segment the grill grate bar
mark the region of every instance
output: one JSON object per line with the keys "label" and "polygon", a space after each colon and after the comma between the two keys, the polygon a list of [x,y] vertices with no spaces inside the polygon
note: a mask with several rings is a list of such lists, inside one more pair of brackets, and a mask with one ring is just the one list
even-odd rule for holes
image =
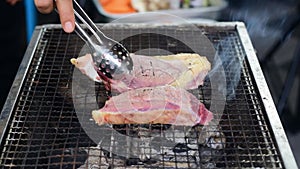
{"label": "grill grate bar", "polygon": [[[262,109],[260,107],[257,103],[257,98],[255,98],[255,95],[250,95],[251,99],[252,101],[253,99],[254,106],[253,104],[254,108],[258,109],[258,111]],[[263,161],[264,165],[266,165],[265,161],[266,161],[265,157],[263,155],[262,151],[260,149],[260,145],[258,145],[258,149],[261,156],[263,158],[262,163]],[[250,92],[254,91],[253,90],[252,84],[248,84],[252,82],[250,81],[246,81],[249,87]],[[256,113],[257,116],[256,116],[258,120],[259,126],[263,125],[262,124],[260,120],[261,119],[259,115],[259,114]],[[257,131],[254,132],[254,133],[256,137],[256,140],[258,142],[260,141],[257,138],[258,138]],[[253,121],[252,115],[251,117],[250,115],[251,121]],[[265,139],[265,136],[263,132],[263,134]],[[263,131],[263,128],[261,128],[262,130]],[[249,105],[248,108],[250,108]],[[266,142],[268,141],[266,140],[265,140]],[[254,126],[253,122],[252,123]],[[272,167],[274,167],[273,165]]]}

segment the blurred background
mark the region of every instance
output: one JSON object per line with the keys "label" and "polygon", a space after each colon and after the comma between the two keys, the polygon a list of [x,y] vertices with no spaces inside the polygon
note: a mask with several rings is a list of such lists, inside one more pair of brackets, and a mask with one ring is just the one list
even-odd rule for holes
{"label": "blurred background", "polygon": [[[87,12],[90,17],[96,22],[106,23],[121,16],[118,13],[129,13],[139,11],[145,11],[172,8],[173,13],[178,13],[175,8],[184,8],[185,13],[181,13],[182,16],[194,21],[243,21],[246,25],[249,34],[255,49],[280,117],[289,140],[296,159],[299,166],[300,162],[300,88],[299,84],[300,76],[300,0],[226,0],[222,1],[212,0],[193,0],[194,4],[173,4],[171,6],[164,6],[163,1],[158,1],[157,6],[144,6],[140,3],[135,6],[127,6],[128,1],[88,0],[90,1],[81,0],[80,4]],[[59,23],[59,19],[56,13],[45,15],[37,12],[31,0],[17,1],[19,0],[0,0],[0,15],[1,19],[0,26],[1,47],[0,68],[1,79],[0,94],[0,107],[1,111],[25,51],[35,25]],[[124,8],[120,8],[116,3],[123,3]]]}

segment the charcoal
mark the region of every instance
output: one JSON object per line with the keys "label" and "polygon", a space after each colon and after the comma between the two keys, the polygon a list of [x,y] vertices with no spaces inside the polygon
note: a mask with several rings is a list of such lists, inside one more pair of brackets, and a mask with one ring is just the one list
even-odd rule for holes
{"label": "charcoal", "polygon": [[173,152],[175,153],[179,153],[186,152],[192,149],[190,148],[189,148],[187,144],[184,144],[180,143],[178,144],[173,148]]}
{"label": "charcoal", "polygon": [[113,164],[117,166],[125,166],[124,160],[120,160],[112,158],[108,158],[107,155],[105,155],[104,151],[100,150],[102,149],[98,147],[89,147],[84,150],[88,153],[88,157],[84,164],[79,167],[79,169],[93,168],[98,169],[109,169],[112,164],[112,160],[113,162]]}
{"label": "charcoal", "polygon": [[[98,147],[102,147],[104,150],[97,149],[105,156],[106,162],[100,165],[107,167],[122,168],[122,166],[134,167],[135,166],[143,166],[147,168],[147,166],[156,167],[162,166],[173,168],[195,168],[203,166],[216,166],[210,161],[213,161],[212,157],[218,153],[218,149],[221,149],[220,144],[223,145],[225,142],[223,133],[214,132],[219,129],[217,125],[205,126],[196,126],[192,128],[188,127],[170,126],[165,128],[158,125],[154,128],[149,125],[114,125],[113,128],[117,130],[121,135],[112,135],[110,140],[101,143]],[[128,137],[124,137],[126,133]],[[201,149],[199,154],[199,148]]]}
{"label": "charcoal", "polygon": [[194,147],[193,144],[199,144],[204,145],[211,148],[216,149],[221,149],[225,148],[226,143],[226,139],[224,133],[221,132],[219,125],[211,124],[209,125],[204,126],[198,125],[193,127],[188,133],[186,138],[189,145],[193,145],[191,146]]}
{"label": "charcoal", "polygon": [[201,168],[208,169],[212,169],[216,168],[216,164],[212,162],[207,162],[209,163],[205,163],[201,164]]}

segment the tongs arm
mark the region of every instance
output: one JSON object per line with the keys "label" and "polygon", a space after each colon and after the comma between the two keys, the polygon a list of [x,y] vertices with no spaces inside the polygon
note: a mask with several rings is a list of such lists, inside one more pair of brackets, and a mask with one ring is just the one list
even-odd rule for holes
{"label": "tongs arm", "polygon": [[[104,35],[97,27],[88,16],[77,2],[74,0],[74,5],[73,10],[76,18],[82,22],[86,27],[92,33],[96,39],[98,41],[99,45],[103,45],[103,42],[100,37],[99,34],[100,33],[103,38],[104,36]],[[75,30],[78,35],[85,41],[91,45],[95,44],[94,43],[90,37],[76,20],[75,21]]]}
{"label": "tongs arm", "polygon": [[[133,63],[131,59],[130,55],[126,48],[121,44],[112,39],[106,37],[104,33],[100,31],[76,1],[77,0],[73,0],[73,9],[75,17],[75,31],[87,44],[90,47],[95,69],[101,77],[106,78],[112,79],[112,78],[116,79],[120,79],[123,75],[128,74],[131,69],[132,71]],[[81,26],[78,21],[83,23],[84,26],[89,30],[92,35],[85,31],[86,29]]]}

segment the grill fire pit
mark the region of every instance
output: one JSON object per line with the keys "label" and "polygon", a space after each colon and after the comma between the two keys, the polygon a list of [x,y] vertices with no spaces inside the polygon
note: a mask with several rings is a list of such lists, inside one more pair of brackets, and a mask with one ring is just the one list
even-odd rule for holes
{"label": "grill fire pit", "polygon": [[[98,144],[93,141],[82,126],[74,105],[72,95],[73,75],[74,67],[70,62],[70,58],[78,56],[84,43],[75,33],[69,34],[64,33],[59,25],[46,25],[37,27],[32,38],[1,114],[1,126],[5,126],[2,132],[0,164],[1,168],[121,168],[176,168],[180,169],[189,168],[297,168],[296,163],[285,134],[272,99],[244,24],[239,22],[229,22],[227,23],[218,23],[196,24],[199,29],[211,42],[215,48],[220,48],[234,56],[243,58],[241,64],[240,78],[235,89],[234,97],[226,100],[224,109],[219,122],[208,127],[198,126],[188,129],[183,126],[159,125],[114,125],[105,131],[109,136],[109,140]],[[147,34],[139,34],[123,40],[122,42],[130,52],[135,52],[147,47],[168,49],[175,53],[191,52],[189,48],[179,45],[175,49],[168,42],[168,37],[149,33]],[[161,31],[178,32],[182,31],[188,35],[190,31],[171,25],[146,25],[142,24],[128,25],[107,27],[105,31],[116,36],[140,31],[146,32]],[[211,93],[210,79],[207,78],[202,86],[195,90],[189,91],[209,108],[214,107],[209,102],[215,98],[210,97]],[[131,140],[121,140],[112,134],[112,131],[144,139],[151,139],[151,145],[145,144],[141,150],[137,150],[138,144]],[[101,107],[110,94],[105,91],[103,85],[97,84],[91,90],[97,93],[97,106]],[[126,158],[110,151],[117,148],[121,143],[126,149],[137,156]],[[163,145],[157,146],[154,144],[164,138],[170,138],[166,141],[176,142],[176,146]],[[225,70],[226,80],[230,83],[232,70]],[[161,137],[167,129],[170,135]],[[87,119],[89,115],[87,111]]]}

